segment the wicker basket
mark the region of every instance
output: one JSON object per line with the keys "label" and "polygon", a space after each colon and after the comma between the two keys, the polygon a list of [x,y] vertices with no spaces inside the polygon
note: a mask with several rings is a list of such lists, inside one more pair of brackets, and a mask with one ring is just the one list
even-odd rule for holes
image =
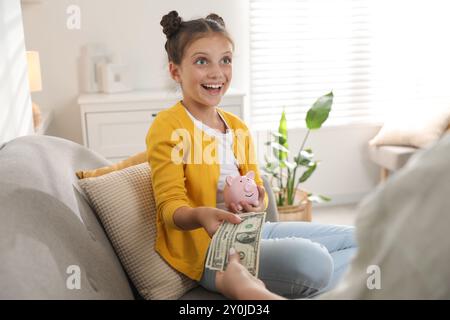
{"label": "wicker basket", "polygon": [[279,215],[279,221],[303,221],[312,222],[312,203],[307,198],[307,193],[297,189],[295,205],[279,206],[277,207]]}

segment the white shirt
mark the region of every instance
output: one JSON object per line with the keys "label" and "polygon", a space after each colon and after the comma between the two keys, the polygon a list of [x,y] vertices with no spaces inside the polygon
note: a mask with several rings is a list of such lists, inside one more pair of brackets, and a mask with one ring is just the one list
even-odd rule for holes
{"label": "white shirt", "polygon": [[218,142],[218,154],[220,170],[220,174],[217,187],[216,200],[216,207],[227,211],[227,209],[224,203],[223,192],[225,185],[225,180],[227,176],[235,176],[240,175],[238,168],[237,161],[234,155],[232,147],[233,141],[233,136],[227,123],[220,113],[218,113],[225,124],[226,128],[226,132],[225,134],[216,129],[211,128],[197,119],[185,108],[186,111],[196,126],[198,128],[210,136],[215,137]]}

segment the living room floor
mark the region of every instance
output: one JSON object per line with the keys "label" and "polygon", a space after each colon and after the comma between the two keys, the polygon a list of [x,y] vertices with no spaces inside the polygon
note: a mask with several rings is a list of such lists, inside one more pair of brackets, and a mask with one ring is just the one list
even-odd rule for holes
{"label": "living room floor", "polygon": [[313,222],[328,224],[349,225],[354,225],[357,213],[357,204],[351,204],[349,205],[323,206],[319,207],[313,207],[312,216]]}

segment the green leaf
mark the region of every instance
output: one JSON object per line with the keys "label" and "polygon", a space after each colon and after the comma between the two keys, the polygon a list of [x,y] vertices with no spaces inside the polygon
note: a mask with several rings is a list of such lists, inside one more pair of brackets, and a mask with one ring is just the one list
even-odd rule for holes
{"label": "green leaf", "polygon": [[278,154],[278,158],[281,162],[281,160],[286,160],[288,157],[288,152],[287,131],[287,122],[286,118],[285,111],[283,110],[279,124],[278,132],[280,135],[278,139],[279,144],[283,146],[286,150],[280,150]]}
{"label": "green leaf", "polygon": [[271,171],[265,168],[261,168],[261,170],[268,174],[268,175],[273,177],[274,178],[278,179],[279,177],[278,173],[274,172],[276,171]]}
{"label": "green leaf", "polygon": [[326,202],[328,202],[332,200],[331,198],[323,195],[318,195],[319,198]]}
{"label": "green leaf", "polygon": [[276,142],[271,142],[270,144],[272,148],[278,150],[276,151],[281,151],[286,153],[286,154],[290,152],[289,149],[288,149],[284,146]]}
{"label": "green leaf", "polygon": [[310,200],[312,202],[318,203],[322,203],[331,201],[331,198],[328,197],[323,195],[308,193],[308,200]]}
{"label": "green leaf", "polygon": [[318,162],[316,161],[310,161],[310,162],[306,164],[302,164],[303,167],[309,168],[311,167],[315,164],[319,165],[318,164]]}
{"label": "green leaf", "polygon": [[265,167],[265,169],[273,171],[277,168],[279,167],[279,163],[277,162],[268,162]]}
{"label": "green leaf", "polygon": [[317,163],[313,162],[313,166],[312,164],[302,175],[299,180],[300,183],[304,182],[310,177],[317,167]]}
{"label": "green leaf", "polygon": [[286,160],[282,160],[281,163],[282,163],[291,170],[295,169],[297,165],[294,163],[290,162]]}
{"label": "green leaf", "polygon": [[277,138],[284,136],[280,133],[275,131],[273,132],[271,132],[271,134],[273,137],[279,139]]}
{"label": "green leaf", "polygon": [[319,129],[322,125],[327,119],[329,115],[333,101],[333,93],[331,92],[327,94],[317,99],[317,100],[309,110],[307,113],[306,122],[307,128],[311,130]]}
{"label": "green leaf", "polygon": [[300,157],[294,157],[294,161],[299,165],[304,166],[310,166],[314,156],[311,149],[305,149],[307,150],[302,150],[300,153]]}
{"label": "green leaf", "polygon": [[301,156],[305,157],[306,158],[311,160],[312,159],[314,155],[311,149],[310,148],[306,148],[308,149],[305,149],[300,152]]}

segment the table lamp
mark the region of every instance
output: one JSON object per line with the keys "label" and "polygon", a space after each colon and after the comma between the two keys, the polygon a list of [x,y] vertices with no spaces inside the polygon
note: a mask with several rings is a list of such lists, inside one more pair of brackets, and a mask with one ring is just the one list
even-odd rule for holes
{"label": "table lamp", "polygon": [[[31,92],[38,92],[42,90],[41,70],[40,67],[39,53],[36,51],[27,51],[28,73],[29,86]],[[35,130],[38,128],[41,122],[41,112],[39,106],[34,102],[32,102],[33,118],[34,126]]]}

